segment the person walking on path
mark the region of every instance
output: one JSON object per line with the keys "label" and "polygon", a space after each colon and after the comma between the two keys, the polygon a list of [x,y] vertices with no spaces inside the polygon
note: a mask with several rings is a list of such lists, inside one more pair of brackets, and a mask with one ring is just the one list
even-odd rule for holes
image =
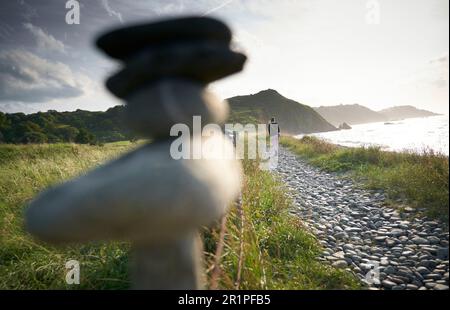
{"label": "person walking on path", "polygon": [[273,116],[268,124],[268,130],[269,136],[273,136],[271,134],[271,128],[275,129],[273,133],[278,133],[278,138],[280,135],[280,130],[279,126],[274,117]]}
{"label": "person walking on path", "polygon": [[269,165],[269,169],[272,170],[276,168],[278,164],[278,156],[279,142],[280,130],[279,126],[274,117],[273,116],[268,124],[268,131],[270,139],[270,154]]}

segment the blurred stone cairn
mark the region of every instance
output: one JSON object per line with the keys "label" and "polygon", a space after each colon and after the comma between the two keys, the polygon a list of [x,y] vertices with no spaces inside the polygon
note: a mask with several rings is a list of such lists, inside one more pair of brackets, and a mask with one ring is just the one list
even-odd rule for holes
{"label": "blurred stone cairn", "polygon": [[[55,244],[82,243],[94,241],[123,240],[132,243],[131,275],[132,289],[195,289],[203,287],[202,246],[198,232],[201,227],[212,224],[226,213],[228,205],[239,195],[241,183],[241,165],[228,153],[234,149],[229,140],[218,130],[211,130],[209,135],[196,132],[193,118],[200,115],[202,126],[209,124],[223,125],[228,115],[228,104],[218,99],[206,89],[208,83],[242,70],[247,57],[230,49],[232,34],[226,25],[214,19],[202,17],[186,17],[127,27],[106,33],[97,40],[97,46],[110,56],[122,62],[123,68],[106,82],[107,86],[112,93],[126,102],[125,119],[130,128],[143,137],[151,138],[153,142],[144,145],[79,177],[45,191],[32,201],[26,213],[26,229],[40,240]],[[180,140],[183,135],[175,136],[171,133],[172,125],[182,123],[191,133],[182,140],[190,156],[180,159],[171,156],[172,142]]]}

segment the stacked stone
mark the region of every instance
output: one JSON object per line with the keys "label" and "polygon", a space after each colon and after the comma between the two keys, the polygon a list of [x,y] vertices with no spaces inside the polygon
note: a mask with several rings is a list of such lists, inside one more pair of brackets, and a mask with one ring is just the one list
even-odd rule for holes
{"label": "stacked stone", "polygon": [[232,36],[230,29],[220,21],[204,17],[190,17],[178,19],[161,21],[151,24],[133,26],[110,32],[100,37],[97,42],[98,47],[110,56],[123,62],[123,68],[105,83],[111,92],[126,101],[126,121],[130,127],[143,136],[157,138],[168,137],[172,124],[181,123],[192,126],[192,115],[201,116],[202,122],[222,124],[228,116],[228,106],[206,90],[205,86],[209,83],[242,70],[246,58],[243,54],[230,50],[230,44]]}
{"label": "stacked stone", "polygon": [[99,47],[111,56],[123,61],[124,68],[108,80],[107,86],[116,95],[126,101],[126,117],[130,127],[143,136],[157,138],[157,142],[147,144],[80,177],[44,191],[32,201],[26,213],[26,229],[40,239],[54,244],[77,243],[106,240],[127,240],[133,244],[132,288],[145,289],[194,289],[202,287],[201,246],[197,233],[199,228],[217,221],[226,212],[227,208],[239,195],[241,182],[241,167],[239,161],[220,155],[232,149],[231,143],[220,133],[199,141],[202,146],[207,144],[218,156],[212,159],[207,158],[175,160],[170,152],[174,139],[170,139],[170,128],[178,122],[192,127],[193,116],[202,116],[202,123],[224,123],[228,106],[204,89],[209,82],[241,70],[247,57],[230,49],[231,32],[224,23],[208,18],[190,17],[119,29],[104,35],[97,42]]}

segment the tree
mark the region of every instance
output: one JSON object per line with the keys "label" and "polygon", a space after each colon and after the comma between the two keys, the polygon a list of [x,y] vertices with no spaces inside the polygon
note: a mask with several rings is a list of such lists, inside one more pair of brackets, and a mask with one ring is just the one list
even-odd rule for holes
{"label": "tree", "polygon": [[16,123],[12,122],[11,130],[7,130],[7,141],[14,143],[40,143],[39,141],[47,142],[46,136],[43,132],[39,125],[36,124],[31,121],[22,121]]}
{"label": "tree", "polygon": [[[0,131],[2,135],[2,140],[7,143],[28,143],[46,140],[49,143],[68,142],[89,143],[122,141],[123,140],[133,139],[134,135],[123,120],[124,106],[117,106],[107,110],[106,112],[95,112],[79,110],[72,112],[60,112],[53,110],[29,114],[19,113],[6,114],[0,112]],[[32,133],[40,133],[46,136],[45,140],[42,135]]]}
{"label": "tree", "polygon": [[76,136],[75,141],[76,143],[85,144],[93,144],[95,141],[95,136],[90,132],[84,128],[81,128],[79,131],[78,135]]}
{"label": "tree", "polygon": [[79,133],[79,130],[73,127],[69,126],[60,126],[55,130],[55,134],[63,141],[70,142],[74,142]]}
{"label": "tree", "polygon": [[44,134],[40,132],[35,132],[31,131],[33,132],[27,132],[24,134],[21,142],[24,143],[28,144],[29,143],[46,143],[47,141],[47,136]]}
{"label": "tree", "polygon": [[8,119],[7,119],[5,114],[1,112],[0,113],[0,143],[6,142],[6,138],[3,132],[7,132],[5,131],[9,128],[9,124]]}
{"label": "tree", "polygon": [[1,130],[9,126],[9,123],[7,118],[5,114],[1,112],[0,113],[0,130]]}
{"label": "tree", "polygon": [[32,114],[28,117],[32,122],[38,124],[41,128],[45,128],[46,129],[54,123],[54,117],[50,114],[41,112],[37,112],[39,113]]}

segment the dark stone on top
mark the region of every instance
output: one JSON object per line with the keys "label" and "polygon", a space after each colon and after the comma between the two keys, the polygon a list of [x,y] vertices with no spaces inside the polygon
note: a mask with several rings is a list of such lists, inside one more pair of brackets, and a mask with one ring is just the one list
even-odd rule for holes
{"label": "dark stone on top", "polygon": [[209,41],[207,42],[178,43],[156,49],[145,49],[134,56],[120,72],[109,78],[106,84],[108,89],[118,97],[123,98],[139,88],[150,84],[158,79],[176,77],[188,79],[205,84],[209,83],[235,73],[241,71],[246,60],[246,56],[242,54],[230,50],[227,45]]}
{"label": "dark stone on top", "polygon": [[187,17],[164,20],[117,29],[104,34],[97,39],[96,43],[98,47],[111,57],[126,61],[132,55],[136,52],[144,48],[161,45],[176,41],[200,41],[204,40],[221,42],[225,44],[229,44],[231,40],[232,36],[231,30],[225,24],[218,20],[206,17]]}

